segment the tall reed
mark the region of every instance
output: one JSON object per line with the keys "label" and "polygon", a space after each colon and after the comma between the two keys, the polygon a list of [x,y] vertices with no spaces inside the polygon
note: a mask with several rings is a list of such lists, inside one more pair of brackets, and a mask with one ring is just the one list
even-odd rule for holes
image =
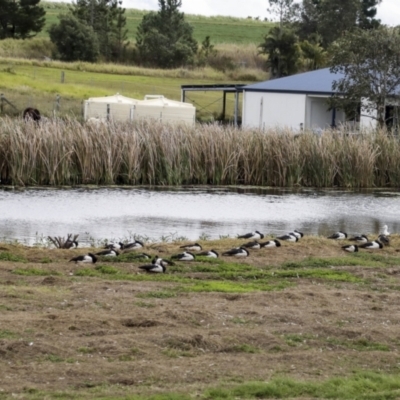
{"label": "tall reed", "polygon": [[193,127],[177,125],[162,125],[153,121],[131,123],[115,123],[95,125],[82,124],[75,120],[50,121],[39,125],[6,118],[0,120],[0,178],[2,184],[25,185],[127,184],[173,185],[196,184],[229,185],[241,184],[246,185],[289,187],[295,186],[364,188],[371,187],[398,187],[400,183],[400,143],[398,138],[383,131],[360,135],[350,135],[340,131],[326,131],[320,136],[308,132],[296,136],[291,131],[279,130],[260,131],[213,124]]}

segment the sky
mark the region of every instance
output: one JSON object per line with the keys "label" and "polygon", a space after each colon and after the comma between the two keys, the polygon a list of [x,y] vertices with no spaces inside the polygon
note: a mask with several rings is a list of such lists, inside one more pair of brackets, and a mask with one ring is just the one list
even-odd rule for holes
{"label": "sky", "polygon": [[[187,14],[198,14],[208,16],[214,16],[218,15],[240,17],[245,18],[249,16],[256,17],[263,19],[268,16],[266,9],[268,5],[268,0],[182,0],[182,6],[181,11]],[[400,25],[400,0],[384,0],[378,7],[378,13],[377,18],[381,19],[384,24],[391,25]],[[123,0],[123,7],[128,8],[133,8],[145,10],[158,10],[158,0]]]}

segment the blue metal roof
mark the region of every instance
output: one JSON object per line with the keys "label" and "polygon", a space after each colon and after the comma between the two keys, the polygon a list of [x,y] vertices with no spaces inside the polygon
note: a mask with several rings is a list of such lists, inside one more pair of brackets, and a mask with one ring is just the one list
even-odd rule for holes
{"label": "blue metal roof", "polygon": [[288,93],[322,94],[331,95],[335,93],[332,89],[332,85],[333,81],[340,79],[345,76],[341,73],[331,73],[329,68],[325,68],[323,69],[317,70],[271,80],[245,86],[241,89],[245,91],[279,92]]}

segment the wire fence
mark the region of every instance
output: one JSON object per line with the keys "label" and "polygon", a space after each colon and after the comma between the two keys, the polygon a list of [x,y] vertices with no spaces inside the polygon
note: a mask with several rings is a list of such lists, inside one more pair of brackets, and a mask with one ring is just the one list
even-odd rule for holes
{"label": "wire fence", "polygon": [[[78,118],[83,118],[83,101],[87,98],[114,95],[118,93],[124,96],[136,99],[143,99],[145,95],[163,95],[172,100],[181,100],[181,84],[185,84],[184,79],[178,79],[173,82],[162,77],[134,76],[131,81],[128,75],[94,73],[82,71],[66,71],[53,68],[47,68],[12,64],[1,68],[2,70],[21,77],[21,82],[29,82],[11,90],[1,89],[0,108],[0,116],[8,115],[13,116],[22,115],[24,109],[28,107],[38,108],[43,116],[50,117],[72,116]],[[197,118],[208,120],[216,119],[222,112],[223,92],[198,92],[186,97],[186,101],[191,103],[197,108]],[[234,96],[228,96],[226,102],[226,115],[233,118],[235,105]],[[58,92],[69,92],[75,94],[70,96]],[[30,87],[35,87],[35,93]],[[68,86],[68,91],[63,89]]]}

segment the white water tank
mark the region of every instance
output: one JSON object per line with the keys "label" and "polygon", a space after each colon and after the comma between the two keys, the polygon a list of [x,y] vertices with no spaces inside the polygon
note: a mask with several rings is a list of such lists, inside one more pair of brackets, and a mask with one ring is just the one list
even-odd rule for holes
{"label": "white water tank", "polygon": [[144,100],[141,100],[125,97],[117,93],[116,95],[96,98],[90,98],[84,101],[84,120],[95,119],[102,121],[130,121],[144,119],[153,119],[160,122],[174,122],[183,123],[194,126],[196,113],[196,108],[191,104],[168,99],[161,95],[146,95]]}

